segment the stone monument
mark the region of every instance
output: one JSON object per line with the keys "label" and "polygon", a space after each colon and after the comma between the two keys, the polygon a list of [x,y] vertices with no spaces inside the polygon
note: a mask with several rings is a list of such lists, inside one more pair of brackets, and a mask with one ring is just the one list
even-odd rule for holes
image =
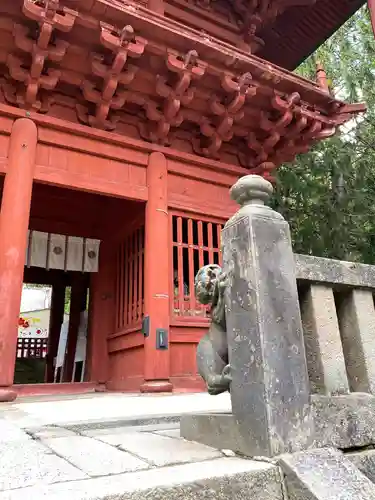
{"label": "stone monument", "polygon": [[[288,224],[281,215],[265,205],[273,190],[272,185],[260,176],[248,175],[238,180],[231,190],[231,196],[240,206],[239,210],[226,224],[222,232],[223,269],[216,265],[208,265],[200,269],[196,277],[195,288],[197,299],[204,304],[211,304],[211,327],[202,339],[197,350],[198,371],[206,382],[208,392],[213,395],[226,391],[230,392],[233,411],[229,414],[201,414],[184,416],[181,420],[181,437],[221,449],[229,449],[246,456],[277,460],[283,471],[291,499],[331,500],[348,499],[364,500],[375,499],[375,486],[335,448],[332,438],[353,446],[362,439],[353,430],[353,423],[363,423],[363,418],[352,408],[360,398],[367,412],[372,415],[373,395],[311,396],[297,289],[294,258]],[[372,430],[366,436],[370,441],[373,436]],[[341,496],[346,490],[352,496]],[[331,471],[325,470],[324,463]]]}
{"label": "stone monument", "polygon": [[212,303],[212,322],[208,335],[203,338],[198,348],[198,366],[211,394],[216,394],[230,388],[233,415],[210,417],[214,442],[208,442],[210,436],[205,432],[205,444],[217,444],[218,433],[214,426],[232,426],[237,430],[233,433],[238,444],[228,442],[229,447],[248,455],[272,456],[304,449],[308,446],[312,435],[312,422],[310,414],[309,388],[294,266],[294,261],[288,225],[282,216],[264,204],[272,192],[272,185],[260,176],[250,175],[240,179],[231,189],[231,197],[240,204],[241,208],[226,224],[222,233],[223,270],[216,266],[206,266],[200,270],[196,278],[196,296],[202,303]]}

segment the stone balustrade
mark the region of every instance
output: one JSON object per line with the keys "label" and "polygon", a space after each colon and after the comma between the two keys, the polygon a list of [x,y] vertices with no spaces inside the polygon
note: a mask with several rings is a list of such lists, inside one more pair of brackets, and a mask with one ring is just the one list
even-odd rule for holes
{"label": "stone balustrade", "polygon": [[334,395],[358,392],[374,394],[375,388],[375,311],[374,304],[375,282],[375,266],[295,254],[296,271],[309,377],[312,394]]}

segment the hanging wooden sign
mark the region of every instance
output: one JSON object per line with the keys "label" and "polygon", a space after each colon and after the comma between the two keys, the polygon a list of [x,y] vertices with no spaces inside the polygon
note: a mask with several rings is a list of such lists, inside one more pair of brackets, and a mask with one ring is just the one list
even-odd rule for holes
{"label": "hanging wooden sign", "polygon": [[61,235],[36,231],[28,231],[28,245],[26,255],[26,267],[37,267],[47,269],[58,269],[66,271],[91,272],[98,272],[99,254],[100,240],[70,236]]}

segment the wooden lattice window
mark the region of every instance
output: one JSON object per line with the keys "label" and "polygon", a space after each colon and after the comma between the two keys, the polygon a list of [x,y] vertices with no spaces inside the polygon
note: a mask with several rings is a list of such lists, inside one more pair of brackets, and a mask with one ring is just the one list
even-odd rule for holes
{"label": "wooden lattice window", "polygon": [[138,325],[142,320],[144,307],[144,226],[142,226],[132,232],[119,247],[117,258],[116,289],[116,330],[119,331]]}
{"label": "wooden lattice window", "polygon": [[172,218],[173,271],[172,281],[173,299],[172,313],[174,316],[203,317],[207,317],[207,308],[201,305],[196,301],[194,293],[194,282],[195,276],[199,269],[206,264],[221,264],[220,237],[223,224],[217,221],[197,219],[192,217],[181,216],[174,214]]}

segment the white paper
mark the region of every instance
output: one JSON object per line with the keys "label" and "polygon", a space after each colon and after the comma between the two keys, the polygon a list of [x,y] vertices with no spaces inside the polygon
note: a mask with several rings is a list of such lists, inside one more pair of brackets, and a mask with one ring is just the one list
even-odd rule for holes
{"label": "white paper", "polygon": [[49,251],[48,264],[50,269],[57,269],[64,270],[66,249],[66,236],[54,234],[50,234],[50,240]]}
{"label": "white paper", "polygon": [[83,238],[68,236],[67,253],[67,262],[66,271],[82,271],[83,259]]}
{"label": "white paper", "polygon": [[32,267],[46,268],[47,258],[48,234],[49,233],[45,233],[36,231],[32,231],[30,247],[30,254],[29,265]]}
{"label": "white paper", "polygon": [[86,239],[85,244],[84,272],[98,272],[99,260],[99,254],[100,240],[90,239]]}

